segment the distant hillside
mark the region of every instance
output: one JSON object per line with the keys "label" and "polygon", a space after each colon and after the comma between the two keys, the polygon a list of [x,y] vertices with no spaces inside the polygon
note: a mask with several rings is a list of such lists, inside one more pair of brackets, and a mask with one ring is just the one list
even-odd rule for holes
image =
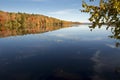
{"label": "distant hillside", "polygon": [[0,11],[0,30],[4,30],[8,29],[13,30],[15,29],[16,31],[16,29],[27,28],[41,27],[46,26],[62,26],[71,24],[76,23],[78,22],[74,22],[66,21],[62,20],[51,17],[46,16],[38,14],[33,14],[23,13],[17,12],[19,13],[8,12]]}

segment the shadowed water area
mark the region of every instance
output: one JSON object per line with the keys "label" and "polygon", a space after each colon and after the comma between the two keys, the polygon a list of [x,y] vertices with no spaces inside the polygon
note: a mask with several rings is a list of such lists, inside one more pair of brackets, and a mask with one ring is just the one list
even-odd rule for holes
{"label": "shadowed water area", "polygon": [[116,47],[116,43],[120,42],[119,40],[110,38],[111,37],[107,37],[111,35],[111,30],[106,30],[105,26],[104,26],[100,29],[96,28],[91,32],[88,26],[88,25],[74,25],[71,27],[67,27],[63,28],[59,27],[54,27],[54,29],[51,28],[53,27],[38,29],[31,29],[16,31],[15,30],[11,31],[10,30],[6,31],[0,31],[0,80],[120,80],[120,46]]}

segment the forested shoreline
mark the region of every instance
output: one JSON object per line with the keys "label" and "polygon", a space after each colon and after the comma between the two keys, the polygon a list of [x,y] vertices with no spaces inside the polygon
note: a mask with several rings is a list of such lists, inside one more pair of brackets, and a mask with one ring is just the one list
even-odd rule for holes
{"label": "forested shoreline", "polygon": [[38,14],[33,14],[23,13],[17,12],[19,13],[8,12],[0,11],[0,27],[1,25],[0,30],[8,29],[12,29],[13,31],[13,29],[28,28],[40,27],[47,26],[61,26],[68,25],[73,23],[75,22],[67,21],[66,21],[58,19],[51,17],[46,16]]}
{"label": "forested shoreline", "polygon": [[45,32],[49,31],[54,30],[65,27],[68,27],[73,24],[79,24],[79,22],[75,22],[67,21],[62,20],[51,17],[46,16],[38,14],[33,14],[23,13],[17,12],[19,13],[9,12],[0,11],[0,35],[3,35],[1,36],[0,37],[4,37],[12,35],[20,35],[34,33],[38,33]]}

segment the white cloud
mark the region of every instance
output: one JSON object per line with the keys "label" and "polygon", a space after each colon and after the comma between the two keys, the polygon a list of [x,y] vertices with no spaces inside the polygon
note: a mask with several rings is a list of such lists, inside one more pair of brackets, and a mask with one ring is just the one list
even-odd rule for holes
{"label": "white cloud", "polygon": [[31,0],[35,2],[41,2],[46,0]]}
{"label": "white cloud", "polygon": [[75,9],[64,9],[66,10],[61,10],[53,12],[50,12],[50,14],[62,15],[69,14],[75,11]]}

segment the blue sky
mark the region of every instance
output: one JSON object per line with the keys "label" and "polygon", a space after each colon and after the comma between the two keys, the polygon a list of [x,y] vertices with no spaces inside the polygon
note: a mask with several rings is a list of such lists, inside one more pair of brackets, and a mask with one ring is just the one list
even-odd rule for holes
{"label": "blue sky", "polygon": [[0,3],[0,10],[12,12],[19,12],[17,11],[21,12],[32,13],[37,14],[41,14],[57,18],[65,20],[74,21],[84,22],[88,22],[88,20],[89,14],[85,13],[81,13],[80,10],[81,8],[82,10],[82,0],[1,0]]}

